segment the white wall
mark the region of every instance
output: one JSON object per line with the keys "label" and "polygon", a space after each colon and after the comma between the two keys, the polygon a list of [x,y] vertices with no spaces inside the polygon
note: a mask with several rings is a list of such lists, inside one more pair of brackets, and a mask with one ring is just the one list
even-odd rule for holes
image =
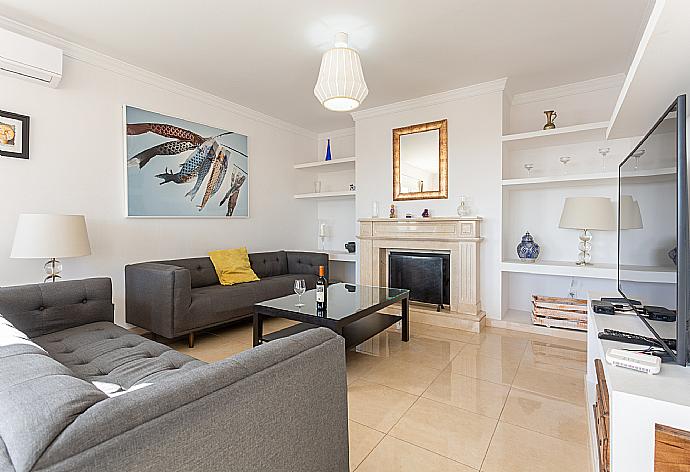
{"label": "white wall", "polygon": [[558,115],[554,123],[560,128],[572,125],[610,120],[612,112],[621,89],[624,78],[623,73],[615,76],[604,77],[582,82],[517,94],[513,97],[509,113],[505,113],[510,123],[506,123],[504,134],[509,134],[540,130],[546,122],[546,118],[543,112],[547,110],[555,110]]}
{"label": "white wall", "polygon": [[[86,214],[92,249],[92,256],[63,260],[65,278],[107,276],[113,279],[117,323],[124,324],[124,265],[131,262],[205,255],[209,250],[244,245],[251,251],[312,247],[316,230],[316,211],[313,205],[301,205],[293,198],[296,175],[292,165],[316,153],[316,136],[267,119],[249,118],[252,114],[235,112],[228,102],[208,100],[208,95],[172,92],[170,87],[161,87],[66,56],[63,81],[58,89],[51,89],[0,75],[0,101],[1,109],[31,116],[30,160],[0,158],[0,223],[2,230],[0,237],[0,286],[36,282],[43,279],[43,260],[11,260],[9,256],[18,214],[29,212]],[[153,111],[248,135],[250,182],[250,219],[126,219],[124,215],[124,185],[122,104],[129,104]]]}
{"label": "white wall", "polygon": [[469,195],[474,213],[484,218],[482,225],[483,242],[480,249],[480,278],[481,304],[489,317],[500,317],[500,309],[501,140],[503,112],[503,92],[495,91],[426,106],[367,117],[356,117],[356,153],[357,157],[356,176],[357,183],[356,214],[358,218],[371,217],[372,201],[378,201],[380,216],[387,216],[389,206],[392,202],[392,129],[405,126],[444,119],[448,119],[449,198],[442,200],[422,200],[406,202],[395,202],[400,217],[409,212],[419,217],[424,209],[428,208],[432,216],[456,216],[460,195]]}

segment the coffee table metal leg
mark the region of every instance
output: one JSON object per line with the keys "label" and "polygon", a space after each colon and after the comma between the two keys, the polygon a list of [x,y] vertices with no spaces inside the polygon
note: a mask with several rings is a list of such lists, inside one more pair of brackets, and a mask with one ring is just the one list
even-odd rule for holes
{"label": "coffee table metal leg", "polygon": [[402,299],[402,340],[405,342],[409,341],[409,298],[407,297]]}
{"label": "coffee table metal leg", "polygon": [[261,342],[262,333],[263,329],[263,317],[260,313],[254,312],[253,321],[253,345],[254,347],[258,346]]}

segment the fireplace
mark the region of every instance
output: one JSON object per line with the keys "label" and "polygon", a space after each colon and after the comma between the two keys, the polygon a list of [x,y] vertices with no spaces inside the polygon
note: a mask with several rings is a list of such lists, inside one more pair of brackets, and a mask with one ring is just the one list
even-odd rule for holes
{"label": "fireplace", "polygon": [[410,300],[436,305],[437,312],[446,306],[450,305],[450,254],[446,253],[418,252],[405,252],[391,251],[388,256],[389,286],[396,288],[410,289]]}
{"label": "fireplace", "polygon": [[447,271],[444,275],[443,304],[446,309],[439,312],[421,306],[411,310],[411,320],[418,322],[451,328],[480,332],[485,317],[479,297],[479,249],[482,239],[480,235],[481,217],[431,217],[429,218],[367,218],[359,219],[359,283],[372,286],[401,285],[405,283],[390,280],[390,263],[389,254],[394,253],[411,253],[417,256],[424,254],[436,256],[448,254]]}

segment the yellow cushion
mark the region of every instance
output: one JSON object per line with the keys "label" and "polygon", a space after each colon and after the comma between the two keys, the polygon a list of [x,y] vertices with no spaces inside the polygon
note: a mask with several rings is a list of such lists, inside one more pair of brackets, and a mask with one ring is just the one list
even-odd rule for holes
{"label": "yellow cushion", "polygon": [[251,268],[246,247],[233,249],[212,251],[208,253],[216,271],[219,280],[222,285],[232,285],[245,282],[258,281],[259,279]]}

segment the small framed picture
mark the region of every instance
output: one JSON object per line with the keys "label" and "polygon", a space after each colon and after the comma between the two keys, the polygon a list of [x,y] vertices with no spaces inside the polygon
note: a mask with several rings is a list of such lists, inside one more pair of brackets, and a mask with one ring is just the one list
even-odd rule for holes
{"label": "small framed picture", "polygon": [[29,123],[30,117],[0,110],[0,156],[25,159],[29,159]]}

